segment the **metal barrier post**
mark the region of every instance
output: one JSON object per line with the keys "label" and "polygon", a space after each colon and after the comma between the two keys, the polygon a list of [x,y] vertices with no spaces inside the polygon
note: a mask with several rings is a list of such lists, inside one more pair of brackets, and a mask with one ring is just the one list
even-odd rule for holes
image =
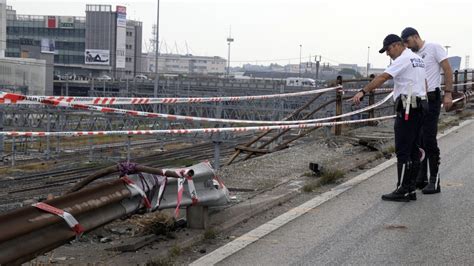
{"label": "metal barrier post", "polygon": [[16,149],[15,145],[16,146],[15,140],[16,140],[15,136],[13,136],[12,141],[12,149],[11,162],[11,166],[14,167],[15,165],[15,161]]}
{"label": "metal barrier post", "polygon": [[[215,134],[213,138],[214,148],[214,162],[213,166],[216,171],[219,170],[220,166],[220,146],[222,142],[222,137],[220,132],[215,133]],[[221,118],[222,116],[222,104],[224,104],[220,101],[221,102],[217,102],[216,111],[216,118]],[[219,87],[218,91],[218,95],[222,95],[222,87]],[[218,127],[220,126],[215,126]]]}
{"label": "metal barrier post", "polygon": [[[369,93],[369,105],[371,105],[375,104],[375,92],[374,90]],[[375,118],[375,109],[371,109],[370,111],[369,109],[369,118]],[[367,124],[370,126],[375,126],[378,124],[374,121],[372,121]],[[374,79],[375,75],[373,74],[371,75],[370,76],[370,82]]]}
{"label": "metal barrier post", "polygon": [[472,81],[471,86],[471,91],[474,91],[474,70],[472,71],[471,72],[471,83]]}
{"label": "metal barrier post", "polygon": [[458,86],[457,86],[459,82],[458,81],[458,75],[459,73],[457,69],[454,73],[454,85],[453,83],[454,91],[457,92],[458,92]]}
{"label": "metal barrier post", "polygon": [[88,138],[89,146],[89,162],[92,162],[93,160],[93,141],[92,137],[90,137]]}
{"label": "metal barrier post", "polygon": [[[337,89],[336,92],[336,116],[341,115],[342,115],[342,93],[343,93],[342,89]],[[341,135],[341,125],[336,125],[335,128],[335,135],[337,136]],[[342,85],[342,76],[338,76],[337,79],[337,83],[338,85]],[[339,119],[336,119],[336,121],[341,121],[340,117]]]}
{"label": "metal barrier post", "polygon": [[468,78],[468,73],[467,68],[464,72],[464,80],[463,84],[464,82],[463,88],[463,92],[466,93],[467,91],[467,83],[466,85]]}
{"label": "metal barrier post", "polygon": [[[2,157],[4,152],[4,137],[2,134],[0,137],[0,157]],[[4,127],[3,129],[4,116],[3,107],[2,110],[0,113],[0,131],[3,131]]]}
{"label": "metal barrier post", "polygon": [[29,143],[28,141],[28,137],[26,136],[25,135],[24,140],[25,146],[24,155],[29,155],[28,150]]}
{"label": "metal barrier post", "polygon": [[127,77],[126,82],[126,95],[124,96],[129,97],[130,93],[129,95],[129,80]]}
{"label": "metal barrier post", "polygon": [[130,134],[129,136],[127,136],[127,160],[128,164],[130,161],[130,156],[131,158],[130,154],[131,138]]}
{"label": "metal barrier post", "polygon": [[[50,135],[46,136],[46,159],[48,160],[50,159],[51,149],[50,136],[48,136]],[[51,131],[51,113],[48,113],[47,120],[47,125],[46,129],[48,133],[49,132]]]}

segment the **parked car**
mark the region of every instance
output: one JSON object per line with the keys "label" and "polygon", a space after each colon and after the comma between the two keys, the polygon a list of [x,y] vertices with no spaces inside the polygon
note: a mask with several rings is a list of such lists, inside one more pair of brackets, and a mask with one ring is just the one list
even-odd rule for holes
{"label": "parked car", "polygon": [[97,80],[104,81],[109,81],[113,79],[109,76],[104,74],[96,78]]}
{"label": "parked car", "polygon": [[142,80],[148,80],[148,77],[147,76],[142,74],[139,74],[135,76],[135,79]]}

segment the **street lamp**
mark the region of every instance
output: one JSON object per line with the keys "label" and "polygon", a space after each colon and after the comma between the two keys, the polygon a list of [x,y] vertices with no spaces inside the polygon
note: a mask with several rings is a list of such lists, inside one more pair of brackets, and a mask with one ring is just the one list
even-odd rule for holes
{"label": "street lamp", "polygon": [[[158,74],[158,63],[159,43],[159,10],[160,2],[161,1],[157,0],[157,13],[156,32],[156,36],[155,45],[156,43],[155,52],[155,74],[154,93],[154,98],[157,98],[158,96],[159,77]],[[153,105],[153,110],[156,114],[157,110],[157,104]]]}
{"label": "street lamp", "polygon": [[370,46],[368,46],[367,61],[367,77],[369,77],[369,70],[370,66],[369,59],[370,50]]}
{"label": "street lamp", "polygon": [[452,47],[448,45],[447,45],[443,47],[447,48],[446,49],[447,55],[448,53],[448,49]]}
{"label": "street lamp", "polygon": [[228,47],[228,60],[227,64],[228,62],[227,69],[227,77],[229,77],[230,73],[230,59],[231,43],[235,40],[231,37],[230,33],[228,39],[227,37]]}
{"label": "street lamp", "polygon": [[301,60],[302,50],[302,46],[300,43],[299,47],[300,45],[300,53],[299,68],[299,77],[301,77],[301,62],[302,58]]}

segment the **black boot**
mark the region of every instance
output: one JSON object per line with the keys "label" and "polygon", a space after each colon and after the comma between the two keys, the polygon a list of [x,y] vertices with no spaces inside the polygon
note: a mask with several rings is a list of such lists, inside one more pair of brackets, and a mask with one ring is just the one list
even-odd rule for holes
{"label": "black boot", "polygon": [[409,191],[409,196],[410,200],[415,200],[417,199],[416,195],[417,183],[417,179],[419,175],[420,171],[420,162],[418,161],[413,161],[411,165],[410,174],[410,178],[408,179],[407,180]]}
{"label": "black boot", "polygon": [[427,160],[426,158],[421,162],[418,173],[416,177],[416,188],[421,190],[422,189],[428,184],[427,169]]}
{"label": "black boot", "polygon": [[431,194],[440,193],[441,191],[440,186],[440,182],[439,169],[440,159],[438,155],[434,155],[429,158],[428,158],[430,173],[429,183],[428,183],[426,187],[422,189],[422,193],[425,194]]}
{"label": "black boot", "polygon": [[[409,202],[410,200],[410,190],[407,181],[407,177],[409,181],[410,179],[411,163],[409,162],[404,164],[402,163],[397,163],[398,180],[397,184],[397,188],[392,192],[391,193],[382,195],[382,200],[390,201],[405,202]],[[415,196],[416,198],[416,193]]]}

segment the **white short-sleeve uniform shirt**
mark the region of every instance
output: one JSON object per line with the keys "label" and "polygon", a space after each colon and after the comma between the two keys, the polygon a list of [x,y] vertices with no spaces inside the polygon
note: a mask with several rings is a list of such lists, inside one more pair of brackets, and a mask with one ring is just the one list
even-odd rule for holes
{"label": "white short-sleeve uniform shirt", "polygon": [[416,54],[422,58],[425,63],[425,69],[427,77],[428,85],[428,92],[433,91],[441,86],[441,77],[442,69],[440,64],[443,60],[447,59],[447,53],[441,45],[433,43],[425,42],[423,46]]}
{"label": "white short-sleeve uniform shirt", "polygon": [[414,53],[409,49],[405,48],[401,55],[395,59],[392,63],[384,72],[392,76],[394,81],[394,90],[393,99],[396,100],[400,94],[409,95],[411,89],[411,96],[426,96],[426,87],[425,80],[426,78],[425,63],[422,58]]}

